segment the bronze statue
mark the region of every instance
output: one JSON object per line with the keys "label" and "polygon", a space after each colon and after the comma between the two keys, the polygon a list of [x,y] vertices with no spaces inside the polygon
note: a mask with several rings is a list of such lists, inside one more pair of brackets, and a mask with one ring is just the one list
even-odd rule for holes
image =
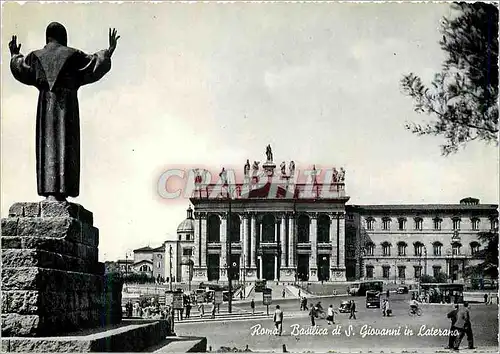
{"label": "bronze statue", "polygon": [[341,167],[340,169],[339,178],[339,182],[344,182],[345,180],[345,172],[344,168]]}
{"label": "bronze statue", "polygon": [[333,183],[337,183],[339,178],[339,173],[335,167],[333,169],[332,181]]}
{"label": "bronze statue", "polygon": [[115,29],[109,29],[109,48],[90,55],[84,53],[79,50],[67,46],[67,33],[65,28],[61,23],[51,22],[46,29],[46,44],[43,49],[37,50],[30,53],[25,57],[20,53],[21,44],[17,45],[17,36],[13,35],[9,45],[11,56],[10,66],[13,76],[19,81],[24,84],[36,87],[39,91],[36,125],[36,156],[37,184],[38,194],[52,200],[64,200],[68,197],[75,197],[79,196],[80,172],[80,123],[77,93],[80,87],[100,80],[111,68],[111,57],[115,49],[119,38]]}
{"label": "bronze statue", "polygon": [[291,161],[289,166],[289,170],[290,176],[293,176],[295,171],[295,165],[294,161]]}
{"label": "bronze statue", "polygon": [[253,174],[256,175],[258,171],[260,162],[258,161],[254,161],[253,164]]}
{"label": "bronze statue", "polygon": [[250,168],[250,164],[248,159],[247,158],[246,164],[244,166],[244,175],[245,177],[249,175]]}
{"label": "bronze statue", "polygon": [[281,170],[281,173],[282,175],[286,175],[286,165],[285,161],[283,161],[280,166]]}
{"label": "bronze statue", "polygon": [[270,145],[269,144],[266,148],[266,152],[267,160],[268,162],[272,162],[273,161],[273,157],[272,150]]}

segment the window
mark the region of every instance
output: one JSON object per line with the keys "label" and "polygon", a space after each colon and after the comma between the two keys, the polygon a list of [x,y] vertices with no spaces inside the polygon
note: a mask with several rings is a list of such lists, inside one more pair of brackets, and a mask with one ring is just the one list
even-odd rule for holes
{"label": "window", "polygon": [[403,242],[399,242],[398,245],[398,256],[406,256],[406,250],[407,244]]}
{"label": "window", "polygon": [[423,266],[414,266],[414,278],[417,279],[421,277],[422,267]]}
{"label": "window", "polygon": [[161,262],[157,262],[157,268],[161,268]]}
{"label": "window", "polygon": [[347,214],[347,219],[351,221],[355,219],[354,218],[353,214]]}
{"label": "window", "polygon": [[390,256],[390,249],[391,245],[388,243],[386,242],[382,244],[383,254],[383,256]]}
{"label": "window", "polygon": [[191,240],[191,235],[190,234],[186,234],[186,240],[189,240],[187,241]]}
{"label": "window", "polygon": [[192,256],[192,254],[193,250],[190,248],[184,248],[183,251],[183,256]]}
{"label": "window", "polygon": [[373,268],[375,267],[371,266],[366,266],[366,278],[373,278]]}
{"label": "window", "polygon": [[367,229],[369,230],[373,230],[374,228],[374,224],[375,220],[372,218],[368,218],[366,219]]}
{"label": "window", "polygon": [[383,278],[385,279],[389,279],[390,275],[390,266],[384,266],[382,267],[383,273]]}
{"label": "window", "polygon": [[373,256],[374,252],[374,249],[375,245],[371,242],[366,245],[366,256]]}
{"label": "window", "polygon": [[415,256],[417,256],[421,257],[423,253],[424,246],[421,242],[417,242],[415,243],[414,244],[414,252]]}
{"label": "window", "polygon": [[498,219],[494,218],[493,217],[490,221],[491,225],[491,229],[494,230],[498,229]]}
{"label": "window", "polygon": [[434,225],[434,230],[437,231],[441,230],[442,219],[438,217],[437,217],[433,219]]}
{"label": "window", "polygon": [[479,250],[480,244],[477,242],[471,242],[470,244],[471,250],[471,254],[472,256],[476,255]]}
{"label": "window", "polygon": [[460,221],[462,221],[458,218],[455,218],[451,221],[453,221],[453,230],[460,230]]}
{"label": "window", "polygon": [[398,266],[398,278],[401,279],[405,279],[406,277],[405,275],[406,271],[406,267],[404,266]]}
{"label": "window", "polygon": [[422,230],[422,222],[423,222],[422,218],[418,217],[414,219],[415,225],[415,230],[420,230],[418,231]]}
{"label": "window", "polygon": [[461,244],[457,242],[456,242],[452,244],[452,254],[455,255],[460,255],[460,252]]}
{"label": "window", "polygon": [[383,230],[390,230],[390,225],[391,219],[389,218],[383,218],[382,222]]}
{"label": "window", "polygon": [[140,265],[139,271],[142,272],[147,272],[151,271],[150,267],[147,265],[142,265],[141,267]]}
{"label": "window", "polygon": [[406,218],[399,218],[398,221],[398,229],[401,230],[405,230],[406,228]]}
{"label": "window", "polygon": [[441,272],[441,266],[433,266],[433,277],[437,278],[438,276]]}
{"label": "window", "polygon": [[472,218],[471,221],[471,226],[472,230],[476,230],[475,231],[479,230],[479,219],[477,218]]}
{"label": "window", "polygon": [[433,245],[433,252],[434,256],[441,256],[442,244],[439,242],[435,242]]}
{"label": "window", "polygon": [[157,254],[157,258],[160,259],[162,259],[162,255],[161,254]]}

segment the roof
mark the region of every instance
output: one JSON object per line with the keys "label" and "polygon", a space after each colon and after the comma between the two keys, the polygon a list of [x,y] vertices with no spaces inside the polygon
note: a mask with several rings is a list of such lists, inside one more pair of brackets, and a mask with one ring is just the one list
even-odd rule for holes
{"label": "roof", "polygon": [[161,245],[161,246],[154,248],[152,248],[149,246],[144,247],[133,250],[133,252],[139,253],[140,252],[151,252],[164,251],[164,245]]}
{"label": "roof", "polygon": [[137,265],[144,263],[153,264],[153,261],[152,260],[144,259],[142,260],[141,260],[137,262],[134,263],[134,266]]}
{"label": "roof", "polygon": [[465,211],[486,212],[497,215],[498,213],[498,205],[492,204],[478,204],[474,205],[466,204],[403,204],[393,205],[389,204],[387,205],[346,205],[347,210],[357,211],[361,213],[366,212],[423,212],[421,213],[430,212],[461,212]]}
{"label": "roof", "polygon": [[180,223],[177,229],[177,233],[183,233],[185,232],[194,233],[194,220],[189,218],[186,218],[185,220]]}

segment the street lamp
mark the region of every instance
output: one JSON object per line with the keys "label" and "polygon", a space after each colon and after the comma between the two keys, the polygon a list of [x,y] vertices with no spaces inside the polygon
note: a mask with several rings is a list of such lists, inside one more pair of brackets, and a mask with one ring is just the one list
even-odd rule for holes
{"label": "street lamp", "polygon": [[169,267],[170,273],[169,271],[170,276],[169,279],[170,291],[172,291],[172,245],[170,245],[169,248]]}

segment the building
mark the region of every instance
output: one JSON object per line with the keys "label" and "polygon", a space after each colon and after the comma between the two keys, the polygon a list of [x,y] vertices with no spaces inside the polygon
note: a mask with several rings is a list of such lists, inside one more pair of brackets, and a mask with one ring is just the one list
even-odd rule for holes
{"label": "building", "polygon": [[194,221],[192,208],[189,206],[186,219],[180,223],[177,229],[177,240],[165,241],[164,245],[165,253],[165,279],[169,282],[171,278],[173,282],[183,282],[187,283],[191,281],[193,277],[193,272],[194,262],[193,258],[194,252]]}
{"label": "building", "polygon": [[[296,175],[294,161],[290,162],[288,173],[283,162],[280,167],[282,173],[276,174],[271,150],[268,146],[267,159],[261,168],[255,162],[251,172],[248,159],[244,169],[243,183],[228,180],[227,171],[222,169],[218,183],[201,184],[202,174],[195,175],[195,189],[190,200],[194,207],[194,218],[189,220],[189,229],[194,228],[194,239],[180,239],[173,243],[176,265],[185,244],[192,248],[193,281],[227,281],[230,275],[234,280],[244,276],[249,281],[259,279],[282,281],[306,280],[311,281],[342,281],[358,279],[382,279],[388,281],[412,283],[423,274],[432,275],[444,272],[453,280],[463,280],[463,270],[467,266],[481,261],[473,256],[483,247],[477,237],[477,233],[498,227],[498,205],[482,204],[475,198],[464,198],[459,204],[421,205],[345,205],[349,200],[345,188],[345,170],[316,171],[315,167],[306,173],[308,180],[302,183]],[[181,274],[173,264],[177,278]],[[182,257],[182,263],[189,261]]]}
{"label": "building", "polygon": [[164,245],[156,248],[152,248],[148,246],[133,250],[133,260],[134,258],[133,268],[135,273],[142,273],[154,278],[156,280],[162,282],[166,279],[164,278],[165,272],[165,249]]}

